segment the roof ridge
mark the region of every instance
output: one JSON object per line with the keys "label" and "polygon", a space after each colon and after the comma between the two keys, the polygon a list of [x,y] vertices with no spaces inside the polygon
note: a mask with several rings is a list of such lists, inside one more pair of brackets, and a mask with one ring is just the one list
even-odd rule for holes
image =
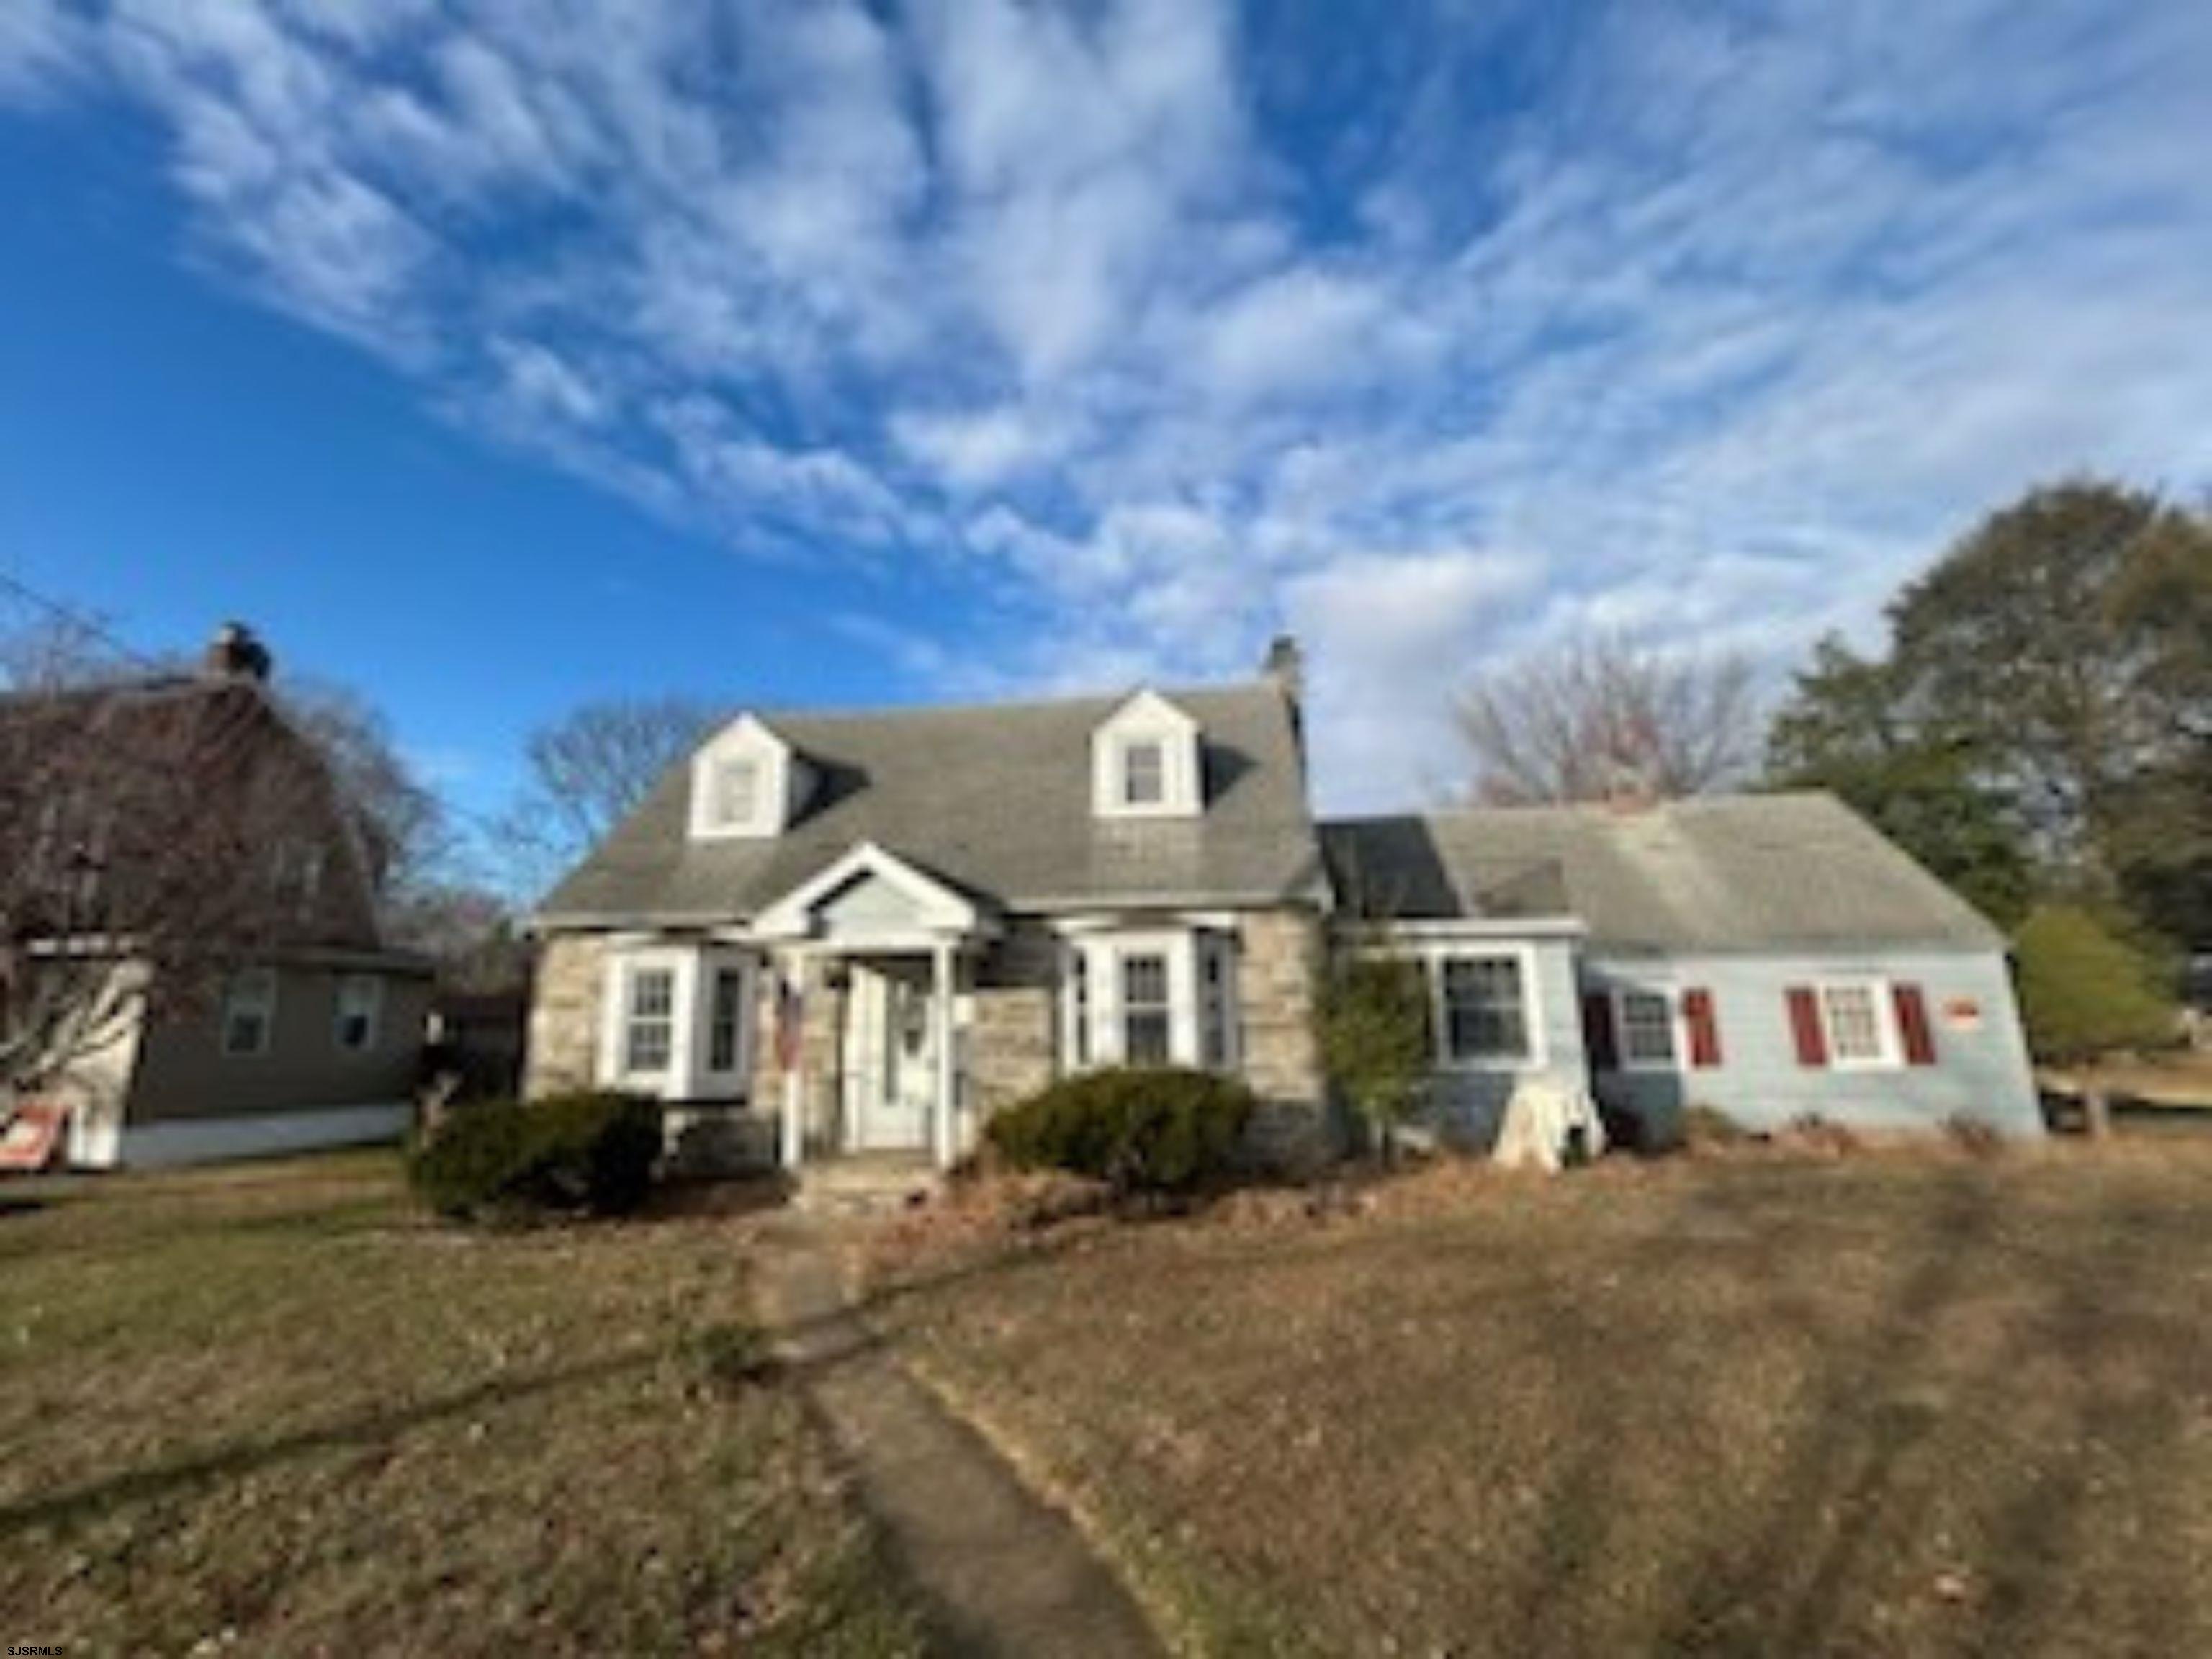
{"label": "roof ridge", "polygon": [[921,702],[854,707],[734,705],[729,720],[749,714],[769,725],[780,720],[859,720],[959,714],[1061,710],[1092,702],[1115,708],[1146,690],[1172,702],[1180,698],[1273,692],[1279,695],[1279,688],[1264,677],[1176,686],[1138,681],[1116,690],[1072,692],[1041,696],[981,699],[963,702]]}

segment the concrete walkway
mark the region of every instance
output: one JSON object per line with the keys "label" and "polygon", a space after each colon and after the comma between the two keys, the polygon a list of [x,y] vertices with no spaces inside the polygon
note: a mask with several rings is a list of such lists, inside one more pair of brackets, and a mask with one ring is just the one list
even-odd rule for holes
{"label": "concrete walkway", "polygon": [[1066,1516],[1039,1501],[975,1431],[950,1413],[877,1342],[848,1304],[835,1223],[791,1218],[766,1235],[760,1266],[760,1299],[782,1358],[797,1371],[855,1468],[864,1497],[933,1613],[937,1631],[950,1652],[1083,1659],[1090,1656],[1158,1656],[1164,1650],[1127,1591],[1096,1555]]}

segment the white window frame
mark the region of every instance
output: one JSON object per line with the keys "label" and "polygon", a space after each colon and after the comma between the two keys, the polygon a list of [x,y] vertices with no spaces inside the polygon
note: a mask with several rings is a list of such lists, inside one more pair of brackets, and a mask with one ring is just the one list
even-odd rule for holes
{"label": "white window frame", "polygon": [[[380,1046],[386,983],[382,976],[372,974],[350,973],[338,975],[335,988],[331,1044],[337,1052],[354,1054],[371,1054]],[[359,1043],[347,1041],[349,1020],[361,1018],[364,1035]],[[356,994],[364,994],[358,1006],[350,1006]]]}
{"label": "white window frame", "polygon": [[[743,754],[717,756],[708,770],[710,785],[709,816],[716,828],[734,829],[752,824],[761,817],[762,796],[764,782],[763,762],[756,757]],[[733,802],[733,780],[743,779],[742,798]]]}
{"label": "white window frame", "polygon": [[[1118,763],[1121,777],[1120,805],[1131,813],[1157,811],[1167,802],[1170,792],[1168,740],[1160,737],[1134,736],[1122,738],[1118,744]],[[1150,768],[1150,792],[1141,795],[1137,791],[1139,778],[1138,763],[1140,757],[1147,757]]]}
{"label": "white window frame", "polygon": [[[1545,1002],[1538,976],[1535,952],[1529,945],[1516,944],[1480,945],[1471,943],[1435,945],[1423,952],[1431,1005],[1432,1048],[1438,1070],[1456,1073],[1516,1073],[1541,1069],[1548,1061]],[[1453,1054],[1444,977],[1448,963],[1510,960],[1517,963],[1526,1049],[1521,1055],[1457,1056]]]}
{"label": "white window frame", "polygon": [[[240,969],[233,975],[225,987],[217,1037],[219,1051],[226,1060],[267,1056],[273,1048],[279,995],[278,975],[272,967],[255,967]],[[240,1047],[232,1043],[233,1023],[241,1012],[248,1012],[259,1018],[258,1038],[252,1047]]]}
{"label": "white window frame", "polygon": [[[611,951],[604,974],[597,1076],[602,1085],[675,1100],[727,1100],[748,1096],[758,1036],[759,960],[755,951],[733,946],[710,944],[694,945],[636,945]],[[629,1063],[635,979],[642,973],[666,972],[671,977],[670,1048],[666,1066],[655,1070],[633,1070]],[[734,1064],[726,1069],[712,1066],[713,998],[717,975],[732,969],[740,976]]]}
{"label": "white window frame", "polygon": [[[1610,991],[1616,1063],[1622,1072],[1669,1074],[1684,1069],[1688,1049],[1687,1033],[1682,1000],[1674,990],[1649,986],[1619,986]],[[1664,1060],[1635,1055],[1630,1038],[1632,1028],[1628,1010],[1630,1001],[1639,997],[1657,1001],[1665,1008],[1670,1053]]]}
{"label": "white window frame", "polygon": [[[718,1097],[748,1094],[758,1020],[758,966],[747,953],[709,948],[702,953],[698,974],[695,1093]],[[716,1019],[714,996],[718,981],[725,974],[735,975],[738,986],[732,1064],[720,1068],[712,1064]]]}
{"label": "white window frame", "polygon": [[[1829,978],[1814,982],[1814,992],[1827,1066],[1834,1070],[1870,1072],[1903,1069],[1905,1058],[1892,981],[1881,977]],[[1836,1024],[1830,1002],[1832,994],[1862,993],[1869,999],[1878,1051],[1870,1055],[1845,1056],[1836,1042]]]}
{"label": "white window frame", "polygon": [[[1079,970],[1071,965],[1062,985],[1066,1069],[1070,1073],[1127,1064],[1123,961],[1132,956],[1159,955],[1166,962],[1170,1042],[1167,1064],[1203,1067],[1200,953],[1209,936],[1205,929],[1192,927],[1087,933],[1069,939],[1069,949],[1080,958],[1081,1006],[1075,994]],[[1241,1063],[1241,1042],[1232,1002],[1229,1070]]]}
{"label": "white window frame", "polygon": [[[1229,931],[1210,929],[1198,933],[1195,943],[1198,1040],[1198,1064],[1223,1075],[1240,1074],[1243,1061],[1243,1023],[1237,980],[1240,963],[1237,936]],[[1208,969],[1218,969],[1218,977],[1211,986],[1208,981]],[[1219,1041],[1218,1056],[1208,1054],[1216,1036]]]}

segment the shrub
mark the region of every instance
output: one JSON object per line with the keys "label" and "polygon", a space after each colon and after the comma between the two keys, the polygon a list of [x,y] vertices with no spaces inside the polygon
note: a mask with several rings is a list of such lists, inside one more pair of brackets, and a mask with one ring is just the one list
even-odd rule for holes
{"label": "shrub", "polygon": [[2177,1025],[2176,1009],[2159,988],[2157,967],[2154,960],[2083,907],[2048,903],[2035,909],[2014,938],[2021,1003],[2032,1048],[2039,1060],[2062,1063],[2089,1060],[2107,1050],[2154,1046],[2173,1041]]}
{"label": "shrub", "polygon": [[417,1194],[436,1213],[454,1218],[483,1219],[563,1211],[617,1215],[635,1210],[647,1195],[663,1140],[659,1107],[651,1099],[614,1093],[580,1092],[525,1103],[513,1101],[483,1103],[456,1109],[418,1146],[409,1159],[409,1178]]}
{"label": "shrub", "polygon": [[1345,953],[1326,968],[1316,1009],[1316,1033],[1325,1070],[1375,1138],[1387,1160],[1395,1154],[1394,1132],[1419,1104],[1432,1067],[1425,976],[1418,963],[1395,955]]}
{"label": "shrub", "polygon": [[1109,1068],[1065,1079],[993,1117],[985,1130],[991,1146],[1009,1165],[1020,1170],[1055,1169],[1103,1180],[1119,1192],[1184,1192],[1221,1176],[1230,1167],[1257,1102],[1243,1084],[1210,1073],[1181,1067]]}

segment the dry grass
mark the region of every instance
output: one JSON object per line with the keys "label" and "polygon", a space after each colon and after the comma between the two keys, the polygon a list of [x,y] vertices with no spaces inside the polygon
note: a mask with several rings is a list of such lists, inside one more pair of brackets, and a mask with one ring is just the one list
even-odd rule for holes
{"label": "dry grass", "polygon": [[390,1157],[364,1155],[189,1175],[103,1179],[31,1207],[0,1186],[0,1601],[12,1643],[62,1644],[70,1652],[182,1652],[203,1643],[254,1652],[427,1654],[714,1651],[865,1654],[915,1651],[917,1640],[818,1431],[788,1389],[732,1382],[725,1359],[747,1316],[744,1220],[708,1218],[487,1237],[425,1226],[405,1206]]}
{"label": "dry grass", "polygon": [[1190,1221],[1099,1230],[883,1300],[878,1316],[927,1369],[1097,1522],[1153,1595],[1174,1606],[1200,1651],[1345,1654],[2098,1654],[2212,1652],[2212,1148],[2181,1145],[1976,1158],[1963,1152],[1724,1158],[1605,1166],[1559,1181],[1449,1174],[1356,1212],[1261,1206]]}

